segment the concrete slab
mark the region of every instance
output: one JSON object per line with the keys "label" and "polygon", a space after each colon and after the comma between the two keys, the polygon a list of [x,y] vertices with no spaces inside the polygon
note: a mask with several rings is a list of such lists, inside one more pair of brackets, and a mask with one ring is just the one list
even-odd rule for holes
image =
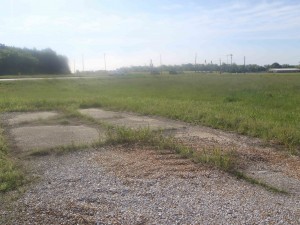
{"label": "concrete slab", "polygon": [[96,109],[90,108],[92,109],[84,109],[80,110],[80,112],[86,115],[88,115],[96,119],[100,119],[105,121],[111,124],[119,126],[123,126],[134,129],[144,128],[148,128],[153,130],[162,129],[177,129],[185,127],[182,123],[174,121],[170,121],[165,119],[160,119],[144,116],[139,116],[126,113],[108,111],[100,109]]}
{"label": "concrete slab", "polygon": [[79,112],[85,115],[87,115],[95,119],[105,119],[116,118],[120,118],[122,117],[122,113],[110,111],[106,111],[101,109],[91,108],[89,109],[83,109],[79,110]]}
{"label": "concrete slab", "polygon": [[121,126],[123,126],[134,129],[144,128],[148,128],[152,130],[156,130],[161,129],[165,130],[168,129],[179,129],[185,127],[185,126],[179,123],[166,121],[148,117],[144,116],[143,116],[123,115],[126,117],[118,119],[113,119],[105,120],[108,122],[114,125]]}
{"label": "concrete slab", "polygon": [[245,172],[249,174],[248,175],[260,180],[262,180],[267,183],[275,187],[279,188],[283,190],[288,190],[290,194],[300,195],[300,180],[290,177],[289,177],[285,174],[279,171],[273,171],[269,169],[270,170],[254,171],[247,171]]}
{"label": "concrete slab", "polygon": [[233,142],[229,138],[222,136],[207,132],[202,129],[192,128],[193,129],[188,129],[184,131],[180,131],[175,134],[175,138],[180,138],[197,137],[203,139],[213,140],[221,142]]}
{"label": "concrete slab", "polygon": [[56,112],[31,112],[29,113],[24,113],[18,114],[14,116],[11,118],[7,119],[8,124],[10,125],[14,125],[26,122],[30,122],[35,121],[41,119],[48,119],[56,116],[59,114]]}
{"label": "concrete slab", "polygon": [[24,151],[34,149],[48,148],[61,146],[73,144],[77,145],[82,144],[88,144],[105,138],[105,133],[97,130],[97,129],[81,125],[82,126],[63,126],[58,125],[54,126],[40,126],[24,127],[14,128],[10,131],[15,140],[18,147]]}

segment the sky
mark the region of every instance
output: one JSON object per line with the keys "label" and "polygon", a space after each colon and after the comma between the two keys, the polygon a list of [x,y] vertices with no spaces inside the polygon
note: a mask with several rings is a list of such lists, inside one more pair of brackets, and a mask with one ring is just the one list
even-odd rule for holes
{"label": "sky", "polygon": [[265,65],[274,63],[298,65],[300,61],[300,0],[294,0],[133,0],[0,0],[0,43],[10,46],[41,49],[50,48],[68,58],[71,70],[83,70],[82,61],[84,61],[84,70],[104,70],[104,54],[105,54],[107,69],[111,70],[125,66],[149,65],[152,59],[154,66],[160,66],[160,58],[163,65],[169,65],[189,63],[194,63],[197,53],[197,63],[211,62],[216,63],[222,62],[226,63],[231,59],[227,55],[232,54],[233,63],[242,64],[245,56],[247,64]]}

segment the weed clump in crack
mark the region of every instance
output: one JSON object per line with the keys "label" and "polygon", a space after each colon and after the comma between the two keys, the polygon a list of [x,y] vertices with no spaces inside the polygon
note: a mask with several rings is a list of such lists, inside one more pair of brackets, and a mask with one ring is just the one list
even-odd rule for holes
{"label": "weed clump in crack", "polygon": [[193,159],[194,162],[208,164],[221,169],[224,171],[229,172],[236,170],[237,155],[236,154],[234,150],[233,150],[229,152],[222,152],[220,148],[214,148],[213,150],[209,150],[205,149],[201,152],[194,152]]}

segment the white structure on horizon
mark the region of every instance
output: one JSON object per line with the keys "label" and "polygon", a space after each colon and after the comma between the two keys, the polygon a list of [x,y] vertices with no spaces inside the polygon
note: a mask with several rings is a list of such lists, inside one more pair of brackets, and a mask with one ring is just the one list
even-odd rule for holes
{"label": "white structure on horizon", "polygon": [[300,68],[272,68],[274,69],[269,69],[269,72],[274,73],[295,73],[300,72]]}

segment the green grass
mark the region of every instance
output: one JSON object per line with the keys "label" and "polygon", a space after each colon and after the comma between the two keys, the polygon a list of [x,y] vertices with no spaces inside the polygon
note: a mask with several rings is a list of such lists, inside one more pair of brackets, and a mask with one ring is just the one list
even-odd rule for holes
{"label": "green grass", "polygon": [[[208,126],[261,138],[265,140],[271,140],[284,145],[288,151],[294,154],[299,154],[300,148],[300,74],[239,74],[235,75],[227,74],[196,74],[168,76],[150,76],[133,74],[135,75],[115,78],[110,78],[67,80],[44,80],[32,81],[0,82],[0,112],[16,111],[59,110],[67,113],[70,117],[79,115],[74,111],[79,108],[96,107],[101,107],[113,110],[122,110],[162,116],[195,124]],[[21,183],[22,177],[6,147],[3,134],[0,132],[0,172],[1,190],[9,190]],[[183,148],[179,152],[183,155],[188,156],[192,153],[187,148]],[[210,156],[200,156],[202,161],[213,162]],[[226,167],[229,162],[222,156],[223,161],[220,165]]]}
{"label": "green grass", "polygon": [[46,110],[86,107],[103,107],[115,110],[122,110],[138,112],[144,114],[153,114],[181,120],[195,124],[199,124],[236,132],[278,142],[293,150],[300,146],[300,76],[284,74],[277,75],[269,74],[234,75],[219,75],[215,74],[203,75],[193,75],[141,77],[122,77],[110,79],[62,80],[30,81],[10,82],[0,83],[0,107],[2,111],[13,111]]}
{"label": "green grass", "polygon": [[232,172],[236,170],[237,159],[236,155],[234,151],[224,153],[218,148],[211,150],[205,150],[205,149],[201,152],[194,152],[193,155],[193,161],[197,163],[201,163],[208,164],[221,169],[221,170],[232,173]]}
{"label": "green grass", "polygon": [[24,183],[24,178],[23,174],[20,170],[16,165],[16,164],[12,158],[8,153],[8,148],[6,144],[6,142],[3,135],[3,131],[0,127],[0,193],[5,192],[9,190],[12,190]]}

